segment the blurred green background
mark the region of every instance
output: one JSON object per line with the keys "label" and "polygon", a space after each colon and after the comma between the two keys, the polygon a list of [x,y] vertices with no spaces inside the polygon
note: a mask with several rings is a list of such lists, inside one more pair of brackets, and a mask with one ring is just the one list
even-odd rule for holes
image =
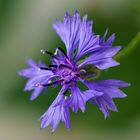
{"label": "blurred green background", "polygon": [[44,48],[53,51],[55,47],[64,46],[60,39],[52,28],[52,24],[56,17],[62,19],[65,12],[68,11],[72,14],[78,9],[82,16],[85,14],[89,14],[89,19],[94,19],[94,32],[102,35],[107,27],[109,30],[109,34],[116,33],[116,39],[114,44],[121,45],[125,48],[137,33],[140,29],[140,0],[58,0],[0,0],[0,140],[61,140],[65,139],[70,140],[90,140],[94,139],[99,140],[133,140],[140,140],[140,85],[139,87],[140,79],[140,44],[137,45],[133,51],[126,56],[120,59],[121,65],[115,68],[111,68],[103,73],[99,79],[105,79],[114,78],[126,81],[131,82],[131,87],[124,89],[128,96],[126,99],[116,99],[115,102],[118,107],[119,111],[118,113],[111,112],[111,117],[105,120],[102,113],[95,107],[87,103],[87,109],[84,114],[79,111],[77,114],[71,113],[71,117],[72,129],[69,131],[66,130],[63,124],[60,124],[56,132],[53,135],[48,128],[40,131],[40,123],[38,119],[47,109],[55,97],[59,89],[51,89],[50,91],[55,93],[42,94],[34,101],[30,103],[29,98],[31,92],[24,92],[23,90],[26,80],[26,79],[19,77],[17,74],[19,70],[26,67],[25,60],[32,57],[35,61],[41,59],[48,64],[48,58],[44,56],[40,53],[40,49]]}

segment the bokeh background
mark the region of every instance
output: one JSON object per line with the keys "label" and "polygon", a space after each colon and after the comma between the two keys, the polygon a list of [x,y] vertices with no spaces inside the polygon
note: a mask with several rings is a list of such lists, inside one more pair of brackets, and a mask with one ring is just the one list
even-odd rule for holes
{"label": "bokeh background", "polygon": [[59,89],[51,89],[51,92],[46,94],[42,94],[34,101],[30,103],[29,99],[31,92],[24,92],[23,90],[26,80],[23,78],[18,76],[17,74],[19,70],[26,67],[25,61],[29,58],[33,58],[36,61],[40,59],[47,63],[49,59],[40,53],[40,49],[44,48],[54,52],[54,47],[64,46],[52,28],[52,24],[56,17],[62,19],[65,12],[69,11],[72,15],[76,9],[82,14],[80,15],[88,14],[90,19],[94,18],[94,26],[93,28],[95,33],[103,35],[103,34],[107,27],[109,30],[109,34],[116,33],[116,39],[114,44],[121,45],[125,48],[137,33],[140,29],[140,0],[62,0],[0,0],[0,140],[61,140],[65,139],[69,140],[73,139],[74,140],[103,140],[101,139],[108,140],[140,140],[140,63],[140,44],[129,54],[119,59],[121,65],[115,68],[111,68],[103,73],[99,79],[107,79],[112,78],[121,79],[132,83],[131,87],[124,89],[128,96],[126,99],[116,99],[115,102],[118,107],[119,111],[118,113],[111,112],[111,117],[105,120],[102,113],[95,107],[87,103],[87,109],[84,114],[79,111],[77,114],[71,113],[72,130],[68,131],[66,130],[63,124],[60,124],[56,132],[52,134],[48,128],[40,131],[40,123],[38,119],[47,109],[55,97]]}

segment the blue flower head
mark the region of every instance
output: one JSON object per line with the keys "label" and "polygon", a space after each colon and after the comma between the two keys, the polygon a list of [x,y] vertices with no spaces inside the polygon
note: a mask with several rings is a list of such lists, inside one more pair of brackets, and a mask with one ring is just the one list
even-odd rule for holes
{"label": "blue flower head", "polygon": [[[41,128],[45,128],[49,125],[51,126],[51,130],[53,133],[56,129],[60,121],[65,123],[66,128],[70,129],[70,120],[69,111],[70,107],[76,113],[80,108],[83,113],[85,111],[87,102],[91,103],[99,108],[103,113],[105,118],[109,116],[109,110],[118,111],[113,101],[113,98],[123,98],[127,96],[118,88],[126,87],[130,84],[119,80],[109,79],[111,80],[95,81],[91,80],[91,76],[93,78],[97,76],[100,71],[119,65],[113,58],[118,52],[121,48],[121,46],[112,46],[115,37],[114,33],[106,40],[107,30],[102,38],[98,35],[95,34],[92,30],[93,21],[87,21],[87,16],[84,16],[81,21],[80,14],[76,11],[74,15],[72,16],[68,13],[65,14],[63,22],[57,19],[53,26],[53,27],[58,35],[64,43],[66,47],[66,51],[60,47],[56,48],[55,52],[53,53],[45,50],[41,50],[42,53],[50,55],[52,65],[46,65],[40,61],[36,63],[31,59],[27,61],[29,68],[21,70],[18,74],[29,79],[25,87],[25,91],[33,90],[30,100],[36,99],[42,91],[44,89],[50,86],[54,88],[58,86],[63,86],[52,104],[44,114],[40,117],[41,123]],[[82,82],[87,88],[87,90],[83,91],[79,88],[77,84],[78,82]],[[68,91],[71,91],[69,96],[67,95]]]}

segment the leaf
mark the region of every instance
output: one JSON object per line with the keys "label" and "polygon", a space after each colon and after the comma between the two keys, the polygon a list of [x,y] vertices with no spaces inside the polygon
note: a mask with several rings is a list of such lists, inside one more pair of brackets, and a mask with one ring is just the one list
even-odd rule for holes
{"label": "leaf", "polygon": [[135,48],[139,46],[140,48],[140,33],[139,31],[136,35],[126,47],[121,51],[119,52],[121,53],[117,53],[119,54],[115,56],[115,60],[116,58],[117,60],[128,55],[135,49],[137,49]]}

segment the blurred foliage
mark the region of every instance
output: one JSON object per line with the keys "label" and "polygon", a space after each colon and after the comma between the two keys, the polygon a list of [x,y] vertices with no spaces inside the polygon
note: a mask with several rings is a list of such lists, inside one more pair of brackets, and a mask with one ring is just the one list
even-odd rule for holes
{"label": "blurred foliage", "polygon": [[[140,97],[139,93],[140,89],[139,85],[140,81],[139,75],[140,69],[140,32],[140,2],[137,0],[120,0],[116,1],[110,0],[101,1],[103,0],[96,1],[88,0],[70,1],[60,0],[56,1],[46,0],[37,1],[31,0],[27,1],[13,0],[0,0],[0,64],[1,62],[0,77],[0,108],[1,114],[0,119],[2,124],[3,118],[9,120],[4,122],[7,131],[9,122],[11,122],[15,119],[25,123],[25,128],[33,124],[37,124],[30,130],[39,129],[39,122],[35,122],[47,109],[56,96],[61,87],[55,89],[49,88],[47,94],[45,90],[35,101],[31,102],[29,100],[30,92],[24,92],[23,90],[26,80],[17,75],[18,71],[23,68],[26,67],[25,60],[30,57],[36,60],[44,60],[45,63],[49,63],[49,59],[40,53],[40,49],[45,48],[53,52],[55,47],[61,46],[65,46],[52,28],[51,25],[54,21],[55,17],[62,18],[66,10],[73,14],[76,9],[80,11],[81,15],[88,14],[88,19],[94,19],[94,25],[93,29],[95,33],[103,35],[107,27],[109,30],[109,34],[116,33],[116,39],[114,45],[122,45],[123,47],[121,52],[115,57],[120,61],[121,65],[110,69],[102,73],[99,79],[120,79],[131,83],[131,86],[123,90],[129,96],[124,99],[116,99],[115,102],[118,107],[119,111],[118,113],[111,112],[111,117],[105,120],[99,109],[87,103],[87,108],[84,114],[79,111],[77,114],[71,112],[72,132],[69,133],[70,138],[65,134],[65,138],[74,139],[74,136],[78,136],[80,140],[88,138],[89,139],[98,138],[102,139],[101,137],[97,137],[103,134],[104,139],[131,139],[130,135],[136,128],[133,127],[134,123],[139,124],[140,120],[140,111],[139,109],[140,105],[139,101]],[[60,126],[59,131],[59,136],[63,135],[65,128]],[[135,131],[137,137],[133,139],[140,139],[139,132]],[[13,137],[18,133],[13,131]],[[116,135],[123,133],[126,135]],[[118,58],[122,56],[122,60]],[[0,133],[0,137],[4,134]],[[43,137],[46,137],[50,134],[48,134]],[[48,138],[51,139],[53,135]],[[62,127],[62,133],[60,130]],[[90,132],[90,136],[87,136]],[[84,137],[80,137],[81,134]],[[33,135],[33,131],[31,135]]]}

